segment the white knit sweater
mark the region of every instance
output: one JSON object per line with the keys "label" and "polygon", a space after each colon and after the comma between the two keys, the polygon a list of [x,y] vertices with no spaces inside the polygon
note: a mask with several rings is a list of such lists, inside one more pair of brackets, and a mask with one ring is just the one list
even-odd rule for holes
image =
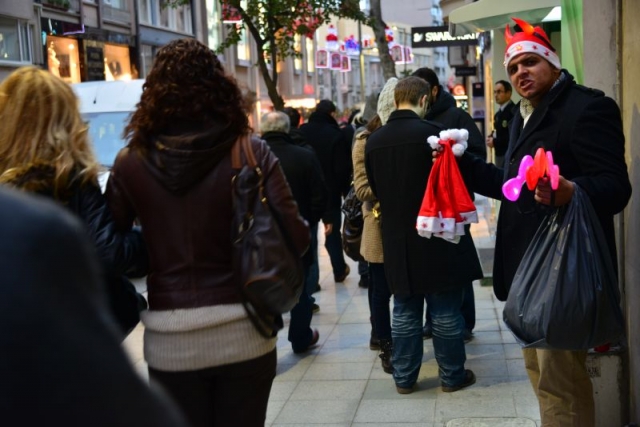
{"label": "white knit sweater", "polygon": [[150,367],[164,371],[182,371],[197,370],[250,360],[267,354],[275,348],[277,338],[267,339],[260,335],[247,316],[244,307],[240,304],[229,304],[195,308],[160,311],[146,311],[141,314],[141,320],[145,326],[144,339],[144,357]]}

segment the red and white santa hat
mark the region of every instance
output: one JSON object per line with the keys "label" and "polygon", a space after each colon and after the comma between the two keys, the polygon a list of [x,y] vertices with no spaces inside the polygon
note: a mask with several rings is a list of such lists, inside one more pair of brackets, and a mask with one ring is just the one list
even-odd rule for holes
{"label": "red and white santa hat", "polygon": [[505,39],[507,43],[504,60],[504,66],[508,69],[509,62],[516,56],[526,53],[532,53],[540,56],[549,62],[557,69],[562,69],[560,60],[545,31],[538,26],[534,27],[530,24],[518,18],[512,18],[520,28],[521,32],[515,32],[512,36],[508,24],[505,29]]}

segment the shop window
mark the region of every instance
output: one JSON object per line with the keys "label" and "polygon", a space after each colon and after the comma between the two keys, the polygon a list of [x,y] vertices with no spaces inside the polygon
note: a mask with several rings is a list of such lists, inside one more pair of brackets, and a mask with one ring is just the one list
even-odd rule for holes
{"label": "shop window", "polygon": [[78,40],[64,37],[47,36],[46,42],[47,44],[47,60],[48,70],[53,74],[61,78],[68,83],[79,83],[81,80],[79,63]]}
{"label": "shop window", "polygon": [[105,80],[109,81],[116,80],[131,80],[131,66],[128,46],[109,44],[105,44],[104,47],[105,75]]}
{"label": "shop window", "polygon": [[123,10],[127,10],[126,0],[103,0],[104,4],[113,8]]}
{"label": "shop window", "polygon": [[0,17],[0,61],[31,62],[32,58],[32,46],[31,29],[26,22],[4,17]]}

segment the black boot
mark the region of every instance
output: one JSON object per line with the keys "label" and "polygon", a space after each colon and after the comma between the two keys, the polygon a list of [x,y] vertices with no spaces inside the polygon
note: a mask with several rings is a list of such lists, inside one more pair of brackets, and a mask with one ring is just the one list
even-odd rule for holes
{"label": "black boot", "polygon": [[369,345],[370,350],[372,350],[376,351],[381,349],[380,346],[380,341],[375,335],[372,330]]}
{"label": "black boot", "polygon": [[392,343],[390,340],[380,339],[380,346],[381,352],[379,356],[381,359],[381,365],[384,371],[389,374],[393,374],[393,368],[391,359],[392,355]]}

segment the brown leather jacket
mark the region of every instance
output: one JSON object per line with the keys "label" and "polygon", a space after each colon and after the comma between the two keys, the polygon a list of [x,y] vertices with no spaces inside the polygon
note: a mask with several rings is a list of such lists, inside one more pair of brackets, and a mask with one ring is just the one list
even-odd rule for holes
{"label": "brown leather jacket", "polygon": [[[222,142],[214,129],[196,134],[157,137],[153,147],[144,153],[125,148],[118,155],[110,176],[106,193],[118,229],[130,229],[136,216],[141,224],[150,257],[150,273],[147,279],[150,310],[163,310],[198,307],[241,302],[232,271],[231,221],[232,217],[231,181],[235,173],[231,167],[230,148],[236,138],[228,138]],[[301,257],[308,247],[310,238],[308,226],[300,215],[278,161],[263,141],[253,138],[252,145],[256,159],[264,174],[265,193],[274,214],[280,217]]]}

